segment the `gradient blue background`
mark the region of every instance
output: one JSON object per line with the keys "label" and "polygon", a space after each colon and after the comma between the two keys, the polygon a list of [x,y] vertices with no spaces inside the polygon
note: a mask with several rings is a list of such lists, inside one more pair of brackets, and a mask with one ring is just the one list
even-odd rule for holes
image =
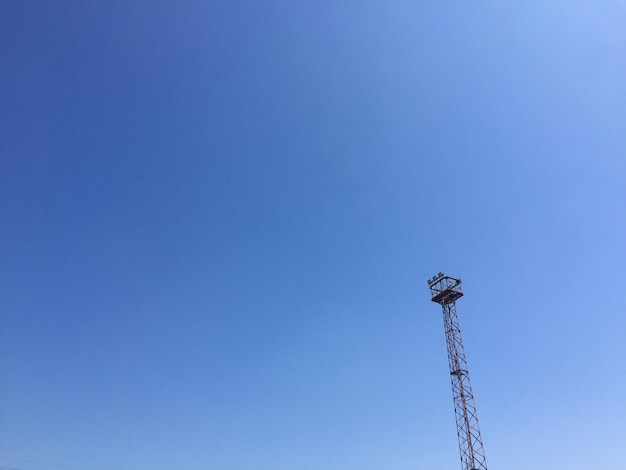
{"label": "gradient blue background", "polygon": [[4,1],[0,3],[0,332],[0,466],[27,470],[64,469],[312,470],[460,468],[440,307],[430,302],[426,280],[439,271],[463,278],[466,295],[458,305],[489,467],[512,470],[623,470],[626,459],[626,324],[624,307],[626,218],[626,3],[622,1],[284,1]]}

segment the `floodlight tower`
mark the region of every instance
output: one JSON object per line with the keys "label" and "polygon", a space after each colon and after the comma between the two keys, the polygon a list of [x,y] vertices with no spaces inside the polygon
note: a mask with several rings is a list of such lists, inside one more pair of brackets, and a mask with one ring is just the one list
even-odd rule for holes
{"label": "floodlight tower", "polygon": [[463,470],[487,470],[486,462],[470,380],[455,303],[463,294],[461,287],[461,280],[440,273],[428,280],[428,282],[433,302],[440,304],[442,308],[454,405],[460,454]]}

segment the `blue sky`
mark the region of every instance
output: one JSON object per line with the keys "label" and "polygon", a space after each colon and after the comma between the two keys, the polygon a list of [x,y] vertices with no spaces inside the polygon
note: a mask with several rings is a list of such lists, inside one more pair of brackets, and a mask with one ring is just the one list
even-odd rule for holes
{"label": "blue sky", "polygon": [[458,305],[489,467],[510,469],[621,469],[626,458],[626,388],[624,299],[626,168],[626,5],[623,1],[425,2],[75,1],[0,2],[0,214],[0,332],[0,466],[28,470],[79,468],[133,470],[177,468],[235,470],[459,468],[441,311],[429,298],[426,280],[439,271],[463,278],[466,295]]}

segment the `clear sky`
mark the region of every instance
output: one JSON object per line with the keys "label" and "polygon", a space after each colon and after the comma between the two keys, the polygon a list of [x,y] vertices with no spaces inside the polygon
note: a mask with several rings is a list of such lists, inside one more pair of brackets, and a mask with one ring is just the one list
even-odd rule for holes
{"label": "clear sky", "polygon": [[460,469],[440,307],[430,302],[426,280],[440,270],[463,279],[465,294],[458,306],[489,468],[513,470],[623,470],[626,459],[626,325],[623,293],[626,282],[626,1],[305,1],[4,0],[0,6],[0,467],[28,470],[97,469],[142,470],[371,470]]}

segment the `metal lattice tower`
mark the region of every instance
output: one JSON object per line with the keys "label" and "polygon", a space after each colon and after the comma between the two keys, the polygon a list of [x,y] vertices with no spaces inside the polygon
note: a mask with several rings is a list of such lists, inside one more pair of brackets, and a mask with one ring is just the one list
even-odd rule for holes
{"label": "metal lattice tower", "polygon": [[463,470],[487,470],[486,462],[474,398],[472,391],[466,358],[463,346],[455,302],[464,295],[461,289],[461,280],[447,276],[441,272],[428,281],[433,302],[440,304],[442,308],[454,405],[460,454]]}

